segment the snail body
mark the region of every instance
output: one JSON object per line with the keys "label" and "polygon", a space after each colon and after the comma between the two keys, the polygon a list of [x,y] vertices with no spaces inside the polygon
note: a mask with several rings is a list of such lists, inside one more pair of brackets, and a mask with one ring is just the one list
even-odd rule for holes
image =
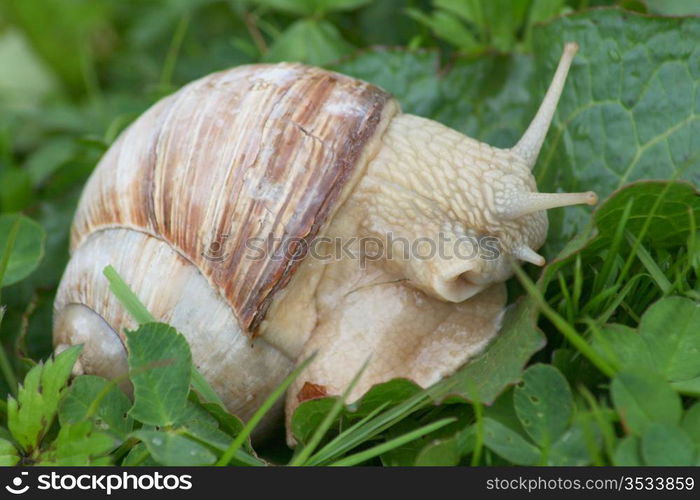
{"label": "snail body", "polygon": [[[57,348],[83,343],[79,370],[112,378],[128,372],[123,331],[137,326],[112,295],[101,270],[112,264],[156,319],[170,323],[187,337],[197,367],[233,413],[247,419],[298,362],[315,352],[319,353],[287,393],[287,415],[304,399],[341,393],[368,358],[372,358],[349,398],[354,400],[376,383],[403,376],[425,387],[448,375],[482,350],[499,330],[506,299],[504,281],[512,274],[511,258],[542,265],[544,260],[534,251],[546,240],[546,208],[597,201],[593,193],[538,194],[532,172],[577,46],[568,44],[540,109],[522,139],[511,149],[494,148],[430,120],[402,113],[397,102],[383,90],[357,79],[300,64],[250,65],[210,75],[161,100],[131,125],[107,152],[85,186],[71,232],[71,258],[55,298],[54,341]],[[497,243],[488,258],[467,252],[487,236]],[[450,241],[437,252],[418,254],[422,242]],[[367,242],[381,242],[382,253],[368,251]],[[339,242],[345,252],[334,252]]]}

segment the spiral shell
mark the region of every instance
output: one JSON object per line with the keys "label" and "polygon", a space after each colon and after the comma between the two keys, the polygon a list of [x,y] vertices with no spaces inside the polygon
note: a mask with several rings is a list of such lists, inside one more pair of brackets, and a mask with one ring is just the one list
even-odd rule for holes
{"label": "spiral shell", "polygon": [[[288,284],[303,256],[303,243],[319,233],[359,178],[385,127],[398,110],[397,102],[379,88],[347,76],[298,64],[243,66],[199,79],[154,105],[120,136],[103,158],[85,187],[75,218],[71,238],[72,258],[61,283],[55,305],[55,344],[93,343],[93,349],[115,353],[110,363],[90,361],[90,344],[80,361],[89,372],[113,371],[123,358],[123,329],[135,326],[110,293],[101,272],[104,266],[112,264],[156,317],[170,322],[189,338],[195,362],[233,410],[245,417],[293,365],[294,359],[254,335],[276,293]],[[89,339],[74,316],[90,317],[90,310],[106,323],[102,334]],[[265,245],[264,255],[251,258],[249,242],[255,239]],[[225,369],[233,364],[242,368],[235,375]],[[89,324],[102,324],[94,317]]]}

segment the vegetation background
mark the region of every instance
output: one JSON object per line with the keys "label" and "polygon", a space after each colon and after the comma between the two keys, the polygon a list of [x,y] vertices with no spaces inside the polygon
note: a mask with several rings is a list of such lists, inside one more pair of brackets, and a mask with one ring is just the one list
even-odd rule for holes
{"label": "vegetation background", "polygon": [[[700,196],[700,14],[700,3],[687,0],[0,0],[0,341],[0,463],[222,465],[317,464],[450,465],[459,464],[624,465],[700,465],[700,233]],[[525,268],[509,284],[512,302],[503,332],[483,356],[428,392],[400,379],[375,388],[359,402],[345,407],[341,398],[310,401],[301,405],[292,422],[299,444],[293,453],[285,446],[281,432],[252,449],[249,437],[257,418],[245,425],[226,412],[192,367],[186,342],[172,327],[154,323],[114,272],[106,272],[115,291],[143,326],[127,335],[136,398],[133,403],[111,382],[85,375],[68,382],[78,348],[49,360],[53,298],[68,257],[68,231],[81,189],[100,157],[125,127],[159,98],[210,72],[252,62],[294,60],[323,66],[368,80],[396,94],[405,111],[432,118],[496,146],[510,146],[520,136],[542,97],[565,42],[575,40],[581,47],[535,173],[541,191],[597,190],[603,201],[594,213],[581,208],[552,211],[545,270]],[[171,364],[153,367],[163,357]],[[163,393],[180,395],[160,401]]]}

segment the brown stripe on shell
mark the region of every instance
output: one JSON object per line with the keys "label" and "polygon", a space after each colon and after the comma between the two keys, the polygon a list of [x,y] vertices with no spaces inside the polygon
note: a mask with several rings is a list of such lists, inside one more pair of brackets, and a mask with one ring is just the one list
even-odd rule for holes
{"label": "brown stripe on shell", "polygon": [[[76,248],[92,232],[107,227],[132,227],[167,241],[175,250],[191,261],[230,303],[243,330],[254,333],[276,293],[288,283],[304,254],[294,257],[284,250],[290,244],[304,245],[314,238],[334,213],[362,166],[359,161],[374,136],[382,131],[398,108],[387,93],[365,82],[317,68],[285,63],[276,65],[249,65],[214,74],[195,82],[159,102],[127,129],[103,158],[84,190],[74,225],[72,248]],[[256,259],[251,246],[263,242],[269,246],[263,258]]]}

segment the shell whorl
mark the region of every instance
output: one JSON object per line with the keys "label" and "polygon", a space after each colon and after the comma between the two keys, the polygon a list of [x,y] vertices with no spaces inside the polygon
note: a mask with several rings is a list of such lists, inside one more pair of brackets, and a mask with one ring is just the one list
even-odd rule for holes
{"label": "shell whorl", "polygon": [[[126,282],[130,284],[146,307],[156,318],[170,324],[183,334],[189,343],[194,364],[226,403],[229,410],[245,418],[249,417],[293,367],[294,361],[261,338],[253,340],[241,332],[229,304],[216,292],[197,269],[162,240],[137,231],[115,228],[95,232],[74,253],[64,275],[64,285],[59,289],[55,305],[58,313],[54,340],[57,345],[84,344],[80,362],[85,372],[112,378],[126,373],[126,351],[120,349],[118,332],[123,336],[124,329],[135,330],[138,325],[121,306],[101,273],[108,264],[114,266]],[[97,314],[70,314],[75,307],[92,309]],[[80,326],[89,318],[93,324],[103,321],[108,327],[98,329],[93,325]]]}
{"label": "shell whorl", "polygon": [[[74,252],[96,231],[123,226],[161,239],[194,265],[230,304],[242,330],[253,335],[275,293],[286,285],[302,259],[287,250],[314,237],[334,212],[364,167],[362,158],[394,114],[398,113],[398,105],[387,93],[374,86],[340,74],[298,64],[244,66],[205,77],[160,101],[123,133],[101,161],[85,188],[74,222],[71,245]],[[247,243],[254,240],[266,250],[262,258],[253,259]]]}

